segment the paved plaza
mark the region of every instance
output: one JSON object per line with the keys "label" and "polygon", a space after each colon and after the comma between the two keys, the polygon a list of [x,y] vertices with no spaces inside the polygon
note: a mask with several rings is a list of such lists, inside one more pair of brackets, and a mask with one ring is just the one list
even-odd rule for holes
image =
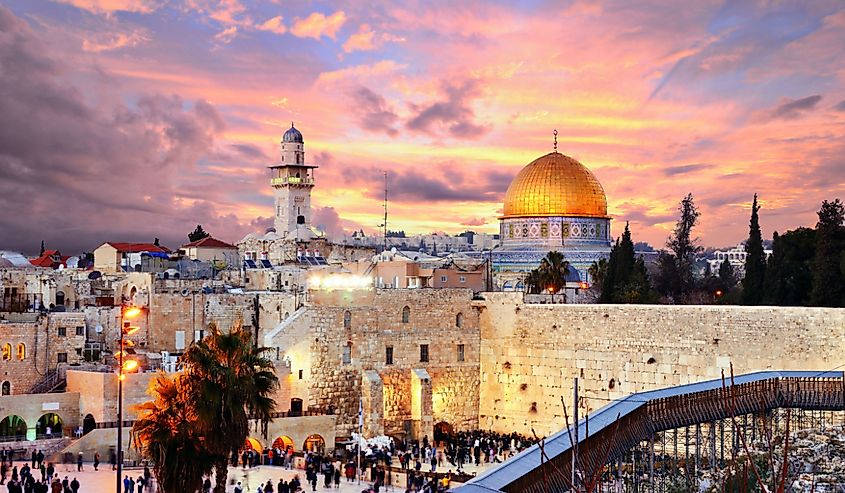
{"label": "paved plaza", "polygon": [[[230,467],[229,472],[230,483],[227,488],[228,493],[234,492],[234,485],[231,480],[241,481],[245,492],[254,493],[259,484],[265,484],[268,479],[272,480],[275,487],[280,478],[288,481],[298,475],[305,488],[303,491],[311,491],[310,487],[305,486],[304,470],[298,469],[290,470],[277,466],[259,466],[246,470],[240,467]],[[81,483],[80,493],[109,493],[115,491],[115,471],[111,471],[107,464],[95,472],[91,463],[85,463],[82,472],[77,472],[76,465],[68,466],[60,464],[56,465],[56,473],[62,480],[66,475],[70,481],[76,478]],[[362,480],[360,484],[347,482],[345,478],[341,479],[340,489],[329,489],[323,488],[323,478],[321,474],[316,491],[321,492],[336,491],[342,493],[359,493],[371,484]],[[468,465],[464,469],[470,473],[476,473],[489,467],[488,463],[480,466]],[[143,470],[139,468],[128,468],[125,473],[136,479],[143,474]],[[384,491],[404,491],[404,488],[388,486]],[[25,464],[16,460],[15,464],[19,469]],[[144,489],[144,493],[154,493],[155,489]],[[0,486],[0,493],[7,491],[5,486]],[[448,471],[449,466],[443,470]]]}

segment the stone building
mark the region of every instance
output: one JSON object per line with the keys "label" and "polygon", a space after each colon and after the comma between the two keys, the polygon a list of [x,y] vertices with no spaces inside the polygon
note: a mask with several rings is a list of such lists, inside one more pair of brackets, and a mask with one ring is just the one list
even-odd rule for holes
{"label": "stone building", "polygon": [[[2,395],[17,394],[51,390],[49,382],[58,371],[81,362],[86,336],[84,313],[78,312],[65,313],[55,312],[46,313],[8,313],[5,320],[0,320],[0,388]],[[44,389],[36,388],[44,381]]]}

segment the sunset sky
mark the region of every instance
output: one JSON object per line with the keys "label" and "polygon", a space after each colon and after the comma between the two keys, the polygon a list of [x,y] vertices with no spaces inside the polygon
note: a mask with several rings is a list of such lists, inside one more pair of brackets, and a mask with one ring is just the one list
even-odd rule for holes
{"label": "sunset sky", "polygon": [[273,205],[266,166],[277,160],[279,139],[292,120],[305,137],[307,160],[319,166],[313,197],[317,223],[333,234],[360,228],[372,232],[381,221],[383,169],[389,171],[391,229],[419,232],[496,231],[504,193],[512,177],[527,163],[552,150],[552,130],[558,129],[560,150],[587,165],[605,186],[615,235],[630,221],[635,240],[662,246],[675,222],[679,199],[692,191],[702,214],[698,232],[705,246],[734,245],[747,236],[750,201],[755,191],[760,195],[763,235],[814,223],[821,200],[842,197],[845,190],[845,4],[841,1],[538,1],[312,2],[224,0],[0,0],[0,248],[36,253],[41,240],[69,254],[92,249],[105,241],[161,240],[176,248],[198,222],[218,238],[236,243],[245,233],[270,227]]}

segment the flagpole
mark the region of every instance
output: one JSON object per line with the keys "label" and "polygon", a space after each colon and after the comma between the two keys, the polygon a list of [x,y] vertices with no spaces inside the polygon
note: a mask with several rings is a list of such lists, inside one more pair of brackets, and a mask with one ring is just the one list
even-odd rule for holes
{"label": "flagpole", "polygon": [[362,398],[363,397],[359,396],[359,437],[356,445],[357,455],[357,471],[358,483],[360,486],[362,472],[361,467],[361,442],[363,438],[363,405]]}

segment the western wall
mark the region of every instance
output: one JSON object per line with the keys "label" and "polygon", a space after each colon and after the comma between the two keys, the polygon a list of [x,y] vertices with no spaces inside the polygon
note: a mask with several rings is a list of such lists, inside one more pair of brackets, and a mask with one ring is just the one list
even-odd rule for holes
{"label": "western wall", "polygon": [[[291,367],[285,378],[290,396],[301,398],[306,404],[338,412],[338,436],[347,436],[357,428],[359,397],[363,400],[365,427],[368,433],[418,437],[431,434],[433,425],[444,421],[457,430],[479,428],[507,432],[549,434],[564,428],[562,397],[572,418],[573,378],[580,378],[579,413],[593,412],[612,400],[634,392],[715,379],[733,363],[736,374],[765,370],[828,370],[845,365],[845,310],[795,307],[525,304],[520,293],[483,293],[475,300],[469,290],[378,290],[355,292],[311,292],[307,306],[268,334],[263,344],[278,348]],[[421,345],[428,345],[429,361],[421,361]],[[393,363],[386,363],[386,348],[392,347]],[[409,307],[408,323],[402,321],[403,307]],[[463,345],[463,362],[457,354],[458,344]],[[456,326],[457,313],[461,313],[461,327]]]}
{"label": "western wall", "polygon": [[524,304],[520,293],[483,293],[485,300],[473,302],[480,309],[481,351],[480,368],[479,427],[503,432],[518,431],[529,435],[533,427],[539,435],[553,433],[565,427],[561,397],[565,399],[572,420],[573,378],[579,377],[580,413],[593,412],[614,399],[636,392],[720,378],[723,369],[727,376],[732,362],[736,374],[767,370],[830,370],[845,365],[845,309],[779,307],[644,305],[598,305]]}

